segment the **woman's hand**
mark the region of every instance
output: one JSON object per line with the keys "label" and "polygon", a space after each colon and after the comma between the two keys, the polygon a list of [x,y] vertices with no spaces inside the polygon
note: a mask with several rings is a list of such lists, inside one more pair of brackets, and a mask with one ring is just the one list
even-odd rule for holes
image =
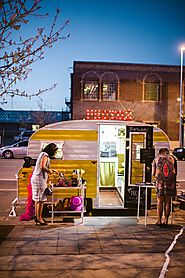
{"label": "woman's hand", "polygon": [[50,174],[59,174],[59,172],[58,171],[54,169],[50,169]]}

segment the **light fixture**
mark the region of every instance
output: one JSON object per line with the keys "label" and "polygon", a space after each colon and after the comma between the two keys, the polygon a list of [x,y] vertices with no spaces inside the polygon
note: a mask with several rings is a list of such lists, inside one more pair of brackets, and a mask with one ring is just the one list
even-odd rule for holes
{"label": "light fixture", "polygon": [[184,129],[183,120],[183,115],[182,106],[183,96],[182,98],[183,90],[183,53],[185,50],[185,45],[184,45],[180,47],[181,51],[181,59],[180,76],[180,116],[179,121],[180,119],[179,124],[179,141],[180,147],[183,147],[184,145],[184,136],[183,127]]}

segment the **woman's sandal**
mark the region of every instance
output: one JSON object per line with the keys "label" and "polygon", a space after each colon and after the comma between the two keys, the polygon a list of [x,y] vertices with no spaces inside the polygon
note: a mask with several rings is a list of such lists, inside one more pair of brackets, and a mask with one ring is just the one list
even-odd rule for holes
{"label": "woman's sandal", "polygon": [[44,221],[45,222],[41,222],[36,218],[38,217],[34,216],[34,220],[37,226],[38,225],[46,225],[48,224]]}

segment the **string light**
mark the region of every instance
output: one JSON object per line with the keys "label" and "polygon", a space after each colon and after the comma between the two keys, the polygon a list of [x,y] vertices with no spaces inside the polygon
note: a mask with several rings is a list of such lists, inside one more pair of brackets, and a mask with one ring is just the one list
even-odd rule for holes
{"label": "string light", "polygon": [[133,119],[133,115],[132,111],[122,110],[108,110],[102,109],[104,110],[96,109],[90,109],[92,110],[87,109],[86,112],[86,120],[111,120],[132,121]]}

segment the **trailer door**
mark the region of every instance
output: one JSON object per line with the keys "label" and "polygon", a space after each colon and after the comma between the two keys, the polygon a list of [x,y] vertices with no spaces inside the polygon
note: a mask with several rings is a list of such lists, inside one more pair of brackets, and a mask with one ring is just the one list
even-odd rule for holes
{"label": "trailer door", "polygon": [[141,163],[140,158],[141,153],[141,149],[152,149],[153,145],[153,126],[127,126],[126,139],[126,153],[125,176],[125,206],[132,206],[132,205],[136,206],[137,202],[137,188],[134,186],[136,183],[147,182],[151,181],[151,163],[147,164]]}

